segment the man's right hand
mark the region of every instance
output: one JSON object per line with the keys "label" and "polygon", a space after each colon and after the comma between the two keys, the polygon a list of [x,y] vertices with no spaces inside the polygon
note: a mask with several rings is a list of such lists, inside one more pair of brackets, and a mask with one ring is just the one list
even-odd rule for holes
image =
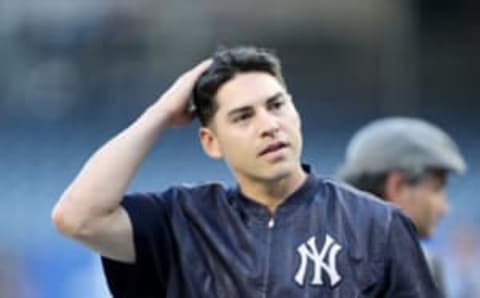
{"label": "man's right hand", "polygon": [[192,120],[194,116],[193,112],[190,108],[189,102],[192,95],[194,86],[201,74],[205,72],[212,63],[212,59],[207,59],[197,65],[193,68],[181,75],[174,83],[157,101],[153,106],[158,106],[158,109],[168,114],[168,125],[171,127],[181,127],[186,125]]}

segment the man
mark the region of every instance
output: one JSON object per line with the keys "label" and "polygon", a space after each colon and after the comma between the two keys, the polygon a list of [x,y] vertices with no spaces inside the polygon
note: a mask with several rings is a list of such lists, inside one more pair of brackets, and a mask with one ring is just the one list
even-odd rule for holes
{"label": "man", "polygon": [[[211,59],[200,64],[180,77],[169,90],[129,127],[108,142],[91,157],[78,176],[65,191],[53,212],[53,222],[61,232],[85,244],[101,254],[109,287],[115,297],[223,297],[234,298],[259,297],[439,297],[409,221],[397,210],[357,192],[316,176],[308,166],[302,166],[300,160],[302,147],[301,122],[284,82],[278,59],[266,50],[256,48],[239,47],[217,51]],[[195,115],[187,108],[193,92],[195,112],[202,124],[198,134],[205,153],[215,159],[224,159],[238,184],[235,189],[218,184],[207,184],[190,187],[177,186],[160,193],[124,194],[125,189],[156,140],[168,127],[186,125]]]}
{"label": "man", "polygon": [[[448,172],[464,173],[466,166],[464,160],[453,140],[441,129],[423,120],[411,118],[393,117],[374,121],[358,131],[353,137],[347,147],[345,161],[340,171],[340,177],[347,182],[362,190],[370,192],[383,199],[399,206],[414,223],[419,237],[424,238],[431,236],[439,219],[448,212],[448,204],[445,192]],[[441,269],[437,259],[428,251],[424,249],[431,271],[440,289],[444,289],[441,274]]]}

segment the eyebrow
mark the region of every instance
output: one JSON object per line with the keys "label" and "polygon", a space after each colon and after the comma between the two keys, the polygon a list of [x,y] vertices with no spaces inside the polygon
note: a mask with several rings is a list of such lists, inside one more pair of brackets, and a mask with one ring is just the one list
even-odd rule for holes
{"label": "eyebrow", "polygon": [[[249,111],[251,108],[251,106],[243,106],[234,109],[227,113],[227,117],[233,117],[234,115]],[[273,102],[279,98],[285,95],[285,93],[281,91],[278,91],[278,92],[271,96],[266,99],[265,102],[266,103],[268,104]]]}

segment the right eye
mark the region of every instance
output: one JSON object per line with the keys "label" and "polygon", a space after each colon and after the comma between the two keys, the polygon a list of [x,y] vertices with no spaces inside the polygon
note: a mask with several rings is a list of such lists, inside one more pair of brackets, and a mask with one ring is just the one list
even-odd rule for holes
{"label": "right eye", "polygon": [[251,114],[249,113],[241,113],[234,117],[232,121],[235,123],[240,122],[247,120],[251,117]]}

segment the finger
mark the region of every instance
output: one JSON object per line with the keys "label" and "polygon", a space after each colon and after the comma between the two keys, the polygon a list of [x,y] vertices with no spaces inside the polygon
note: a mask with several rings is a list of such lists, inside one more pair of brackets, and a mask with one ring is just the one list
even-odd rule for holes
{"label": "finger", "polygon": [[210,67],[213,62],[213,59],[211,58],[209,58],[204,60],[195,66],[193,70],[196,73],[202,73]]}
{"label": "finger", "polygon": [[204,60],[198,64],[189,71],[187,73],[194,79],[196,79],[197,78],[209,68],[213,62],[213,59],[209,58],[209,59]]}
{"label": "finger", "polygon": [[177,79],[165,93],[162,97],[168,97],[173,95],[188,98],[191,96],[192,90],[195,83],[201,74],[208,69],[208,67],[213,63],[213,59],[209,58],[209,59],[204,60],[188,71],[179,77]]}

